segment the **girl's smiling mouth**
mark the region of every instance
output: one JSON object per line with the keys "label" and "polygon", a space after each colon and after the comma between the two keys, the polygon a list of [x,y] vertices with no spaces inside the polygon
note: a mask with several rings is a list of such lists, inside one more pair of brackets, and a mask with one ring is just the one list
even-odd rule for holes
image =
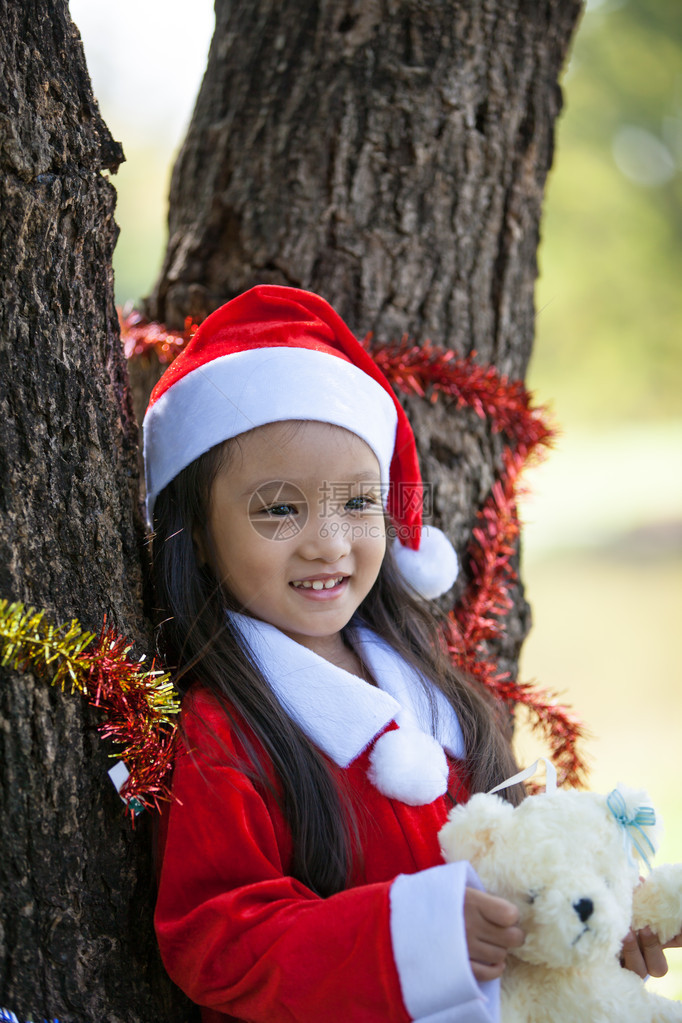
{"label": "girl's smiling mouth", "polygon": [[339,588],[349,577],[342,575],[336,575],[332,576],[318,576],[314,578],[310,578],[292,581],[289,585],[298,590],[311,591],[317,593],[321,591],[328,591]]}

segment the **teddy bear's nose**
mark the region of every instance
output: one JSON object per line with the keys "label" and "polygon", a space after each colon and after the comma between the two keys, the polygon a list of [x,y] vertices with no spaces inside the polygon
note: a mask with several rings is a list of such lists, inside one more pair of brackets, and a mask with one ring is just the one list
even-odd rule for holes
{"label": "teddy bear's nose", "polygon": [[593,901],[588,898],[582,898],[573,904],[574,909],[578,915],[581,922],[585,923],[593,913],[594,907]]}

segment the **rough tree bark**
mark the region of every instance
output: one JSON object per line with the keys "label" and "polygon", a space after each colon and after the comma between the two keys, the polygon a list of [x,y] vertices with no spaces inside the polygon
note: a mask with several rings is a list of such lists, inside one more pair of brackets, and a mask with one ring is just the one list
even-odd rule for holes
{"label": "rough tree bark", "polygon": [[[290,0],[216,0],[216,32],[191,126],[175,167],[171,187],[168,246],[161,274],[147,305],[149,315],[179,328],[187,314],[200,318],[241,290],[262,281],[306,287],[325,295],[361,337],[371,330],[377,339],[428,338],[464,354],[475,350],[481,360],[514,377],[524,377],[533,339],[536,256],[545,179],[552,160],[554,123],[562,104],[558,78],[580,10],[578,0]],[[410,399],[408,410],[415,428],[426,478],[435,486],[434,519],[448,531],[460,551],[466,546],[475,513],[488,495],[500,447],[475,415]],[[515,673],[520,646],[529,626],[529,614],[520,586],[497,655],[500,666]]]}
{"label": "rough tree bark", "polygon": [[[256,281],[288,283],[321,291],[360,335],[429,337],[519,376],[525,371],[533,333],[533,289],[540,209],[560,97],[557,79],[579,11],[575,0],[217,0],[217,29],[194,119],[173,177],[168,254],[147,311],[175,327],[189,314],[200,316]],[[122,159],[92,100],[82,51],[63,0],[0,0],[0,154],[3,231],[0,237],[0,406],[2,417],[0,594],[48,608],[57,621],[76,614],[86,626],[97,627],[104,611],[123,632],[145,642],[134,434],[113,306],[110,263],[115,237],[113,189],[102,172]],[[95,736],[96,718],[75,698],[4,671],[0,682],[1,830],[0,1003],[21,1015],[57,1016],[66,1023],[180,1023],[192,1016],[162,976],[151,936],[147,825],[132,834],[105,774],[108,752]],[[410,402],[427,476],[437,484],[436,513],[461,549],[491,481],[499,451],[483,426],[466,413]],[[527,623],[521,594],[500,657],[512,666]]]}
{"label": "rough tree bark", "polygon": [[[45,607],[56,622],[77,616],[85,626],[97,630],[105,612],[121,632],[150,644],[142,610],[141,538],[136,461],[136,438],[113,298],[111,259],[117,233],[114,217],[115,193],[104,172],[115,171],[124,154],[103,123],[93,99],[80,39],[70,20],[66,0],[8,0],[0,6],[0,190],[2,213],[0,244],[0,522],[0,596]],[[151,931],[149,824],[133,833],[107,775],[109,752],[96,736],[97,717],[77,695],[63,694],[32,678],[3,671],[0,678],[0,888],[0,1005],[25,1018],[57,1017],[67,1023],[150,1023],[188,1018],[170,1007],[175,996],[158,960]]]}

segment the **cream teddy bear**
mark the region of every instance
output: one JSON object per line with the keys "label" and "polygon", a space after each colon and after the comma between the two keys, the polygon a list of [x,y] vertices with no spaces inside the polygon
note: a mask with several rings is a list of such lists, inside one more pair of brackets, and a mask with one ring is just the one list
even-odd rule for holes
{"label": "cream teddy bear", "polygon": [[648,924],[664,943],[682,930],[682,864],[656,868],[640,886],[636,856],[646,860],[655,850],[657,838],[655,816],[645,793],[619,787],[607,796],[572,790],[559,790],[531,796],[515,808],[495,794],[475,794],[466,805],[455,807],[439,836],[445,861],[469,860],[488,891],[514,903],[520,911],[520,924],[526,935],[524,944],[509,956],[502,980],[501,1023],[671,1023],[682,1020],[682,1005],[649,992],[642,979],[619,965],[621,943],[632,925],[637,930]]}

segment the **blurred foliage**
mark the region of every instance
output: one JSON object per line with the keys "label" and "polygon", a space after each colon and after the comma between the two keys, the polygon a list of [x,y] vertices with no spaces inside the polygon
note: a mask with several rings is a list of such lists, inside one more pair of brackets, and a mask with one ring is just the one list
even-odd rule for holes
{"label": "blurred foliage", "polygon": [[587,5],[564,80],[565,110],[560,122],[555,166],[550,177],[540,253],[541,274],[537,291],[537,336],[529,383],[541,396],[552,395],[560,421],[620,422],[682,415],[682,4],[677,0],[606,1]]}
{"label": "blurred foliage", "polygon": [[138,142],[125,145],[126,162],[122,165],[114,181],[118,197],[116,218],[121,230],[113,258],[116,300],[120,306],[130,302],[135,304],[150,291],[161,267],[165,249],[169,182],[173,155],[170,141],[152,146],[143,146]]}

